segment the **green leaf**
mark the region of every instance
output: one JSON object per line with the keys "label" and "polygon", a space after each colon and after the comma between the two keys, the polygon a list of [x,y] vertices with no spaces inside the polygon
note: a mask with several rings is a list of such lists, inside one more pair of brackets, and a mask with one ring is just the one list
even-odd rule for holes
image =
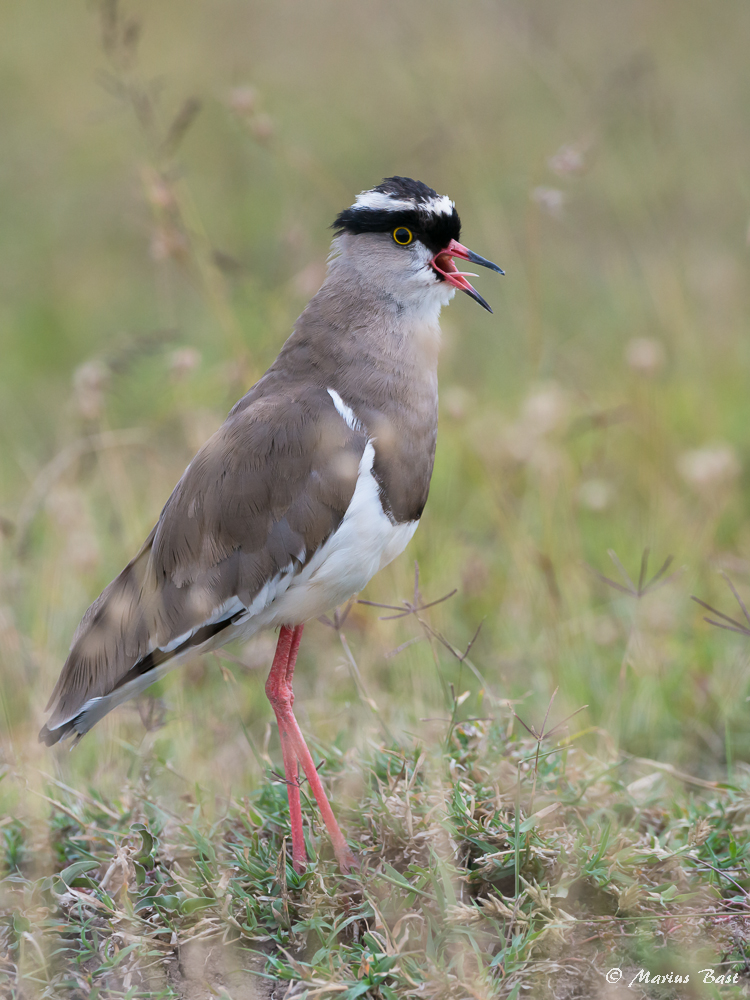
{"label": "green leaf", "polygon": [[178,913],[181,909],[182,901],[179,895],[165,894],[167,895],[155,896],[150,899],[150,904],[167,913]]}
{"label": "green leaf", "polygon": [[146,875],[146,871],[145,867],[136,861],[133,861],[133,865],[136,873],[136,885],[139,887],[145,885]]}
{"label": "green leaf", "polygon": [[429,898],[429,894],[409,883],[407,879],[394,868],[386,862],[382,862],[384,871],[379,874],[387,881],[400,887],[411,893],[415,893],[422,896]]}
{"label": "green leaf", "polygon": [[95,861],[78,861],[65,868],[59,874],[59,878],[68,886],[81,885],[88,887],[94,884],[91,879],[79,880],[79,877],[83,874],[99,867],[99,862]]}
{"label": "green leaf", "polygon": [[342,1000],[354,1000],[372,988],[372,984],[368,982],[360,982],[353,985],[341,994]]}
{"label": "green leaf", "polygon": [[117,966],[121,961],[140,946],[139,942],[135,942],[122,948],[113,956],[100,966],[100,970],[111,970]]}
{"label": "green leaf", "polygon": [[197,897],[187,899],[183,902],[180,908],[180,912],[185,915],[188,915],[216,904],[217,900],[213,897]]}
{"label": "green leaf", "polygon": [[185,829],[189,832],[193,839],[195,846],[203,859],[212,862],[216,862],[216,855],[214,847],[210,840],[204,836],[201,832],[194,827],[186,826]]}
{"label": "green leaf", "polygon": [[394,868],[386,862],[383,862],[383,868],[394,882],[404,887],[409,891],[413,891],[413,888],[406,878]]}
{"label": "green leaf", "polygon": [[393,956],[388,956],[381,953],[376,956],[376,960],[372,966],[375,971],[381,974],[386,973],[396,964],[399,959],[399,955]]}
{"label": "green leaf", "polygon": [[[141,837],[141,850],[135,856],[137,860],[143,861],[152,859],[156,843],[155,839],[146,826],[142,823],[137,823],[130,826],[131,832],[138,833]],[[152,864],[147,867],[153,867]]]}

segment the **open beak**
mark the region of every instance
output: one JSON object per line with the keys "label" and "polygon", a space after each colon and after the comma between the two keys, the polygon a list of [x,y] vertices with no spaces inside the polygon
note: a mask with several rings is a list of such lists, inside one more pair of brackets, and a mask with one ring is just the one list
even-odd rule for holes
{"label": "open beak", "polygon": [[490,269],[500,274],[505,273],[500,267],[470,250],[455,240],[451,240],[447,248],[437,253],[430,263],[434,270],[445,280],[459,289],[464,291],[492,314],[492,309],[484,299],[473,287],[467,279],[467,276],[477,276],[469,272],[459,272],[454,263],[452,258],[457,257]]}

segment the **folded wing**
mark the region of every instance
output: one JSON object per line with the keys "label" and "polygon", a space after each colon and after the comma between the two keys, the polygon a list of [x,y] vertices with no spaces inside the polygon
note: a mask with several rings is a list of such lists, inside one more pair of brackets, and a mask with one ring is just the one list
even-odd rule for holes
{"label": "folded wing", "polygon": [[366,433],[344,422],[327,391],[309,387],[256,397],[235,410],[189,465],[139,553],[89,608],[76,631],[68,657],[48,705],[51,715],[39,738],[49,746],[68,734],[85,732],[112,707],[134,695],[196,650],[219,644],[222,631],[273,598],[273,582],[300,571],[341,522],[354,492],[360,459],[366,445]]}

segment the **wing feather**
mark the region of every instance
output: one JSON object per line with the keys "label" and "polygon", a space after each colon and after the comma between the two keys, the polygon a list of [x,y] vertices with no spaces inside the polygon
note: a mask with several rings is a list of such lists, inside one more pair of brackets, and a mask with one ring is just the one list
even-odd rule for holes
{"label": "wing feather", "polygon": [[208,622],[214,634],[225,626],[211,617],[236,599],[247,609],[266,583],[292,566],[300,569],[340,524],[355,489],[359,461],[367,440],[364,432],[346,426],[326,390],[300,386],[298,390],[258,395],[235,410],[191,462],[138,554],[87,610],[73,638],[70,652],[47,707],[52,713],[39,738],[51,744],[75,728],[76,717],[92,699],[105,698],[132,677],[185,651],[185,643],[164,651],[182,635],[199,636]]}

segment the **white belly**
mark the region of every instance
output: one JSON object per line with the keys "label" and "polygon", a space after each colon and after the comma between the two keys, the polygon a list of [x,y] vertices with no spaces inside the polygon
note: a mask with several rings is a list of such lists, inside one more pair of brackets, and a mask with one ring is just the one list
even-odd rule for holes
{"label": "white belly", "polygon": [[321,615],[348,600],[365,586],[374,575],[403,551],[417,528],[418,520],[394,525],[383,511],[377,482],[372,473],[375,451],[372,443],[368,441],[360,461],[357,482],[350,504],[339,526],[299,573],[278,579],[270,590],[264,607],[257,607],[257,599],[250,608],[248,618],[237,622],[238,634],[248,635],[263,627],[300,624]]}
{"label": "white belly", "polygon": [[[137,695],[156,680],[187,659],[238,638],[248,638],[264,627],[295,626],[317,617],[348,600],[363,588],[374,575],[402,552],[413,535],[419,522],[414,521],[393,525],[385,514],[380,501],[378,484],[371,472],[375,455],[373,444],[368,442],[361,458],[356,486],[351,502],[338,528],[318,550],[300,572],[295,574],[293,566],[267,582],[245,611],[235,622],[201,645],[184,651],[104,697],[91,698],[82,707],[76,729],[79,734],[84,733],[115,706]],[[214,622],[244,609],[236,596],[216,610],[207,621]],[[189,638],[190,632],[173,639],[164,649],[175,649]]]}

